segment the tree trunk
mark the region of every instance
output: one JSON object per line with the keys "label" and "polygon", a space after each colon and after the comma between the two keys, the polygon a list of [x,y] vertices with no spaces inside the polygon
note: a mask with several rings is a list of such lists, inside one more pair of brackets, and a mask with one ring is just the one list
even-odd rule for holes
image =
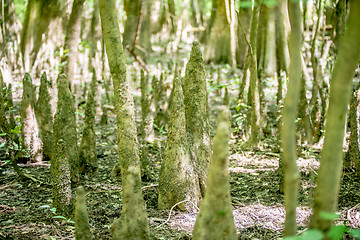
{"label": "tree trunk", "polygon": [[81,19],[83,7],[85,0],[74,0],[71,13],[70,18],[67,24],[66,36],[64,46],[64,54],[61,61],[63,65],[60,73],[66,73],[70,86],[70,90],[73,90],[73,84],[76,66],[77,64],[77,50],[80,34],[81,23]]}
{"label": "tree trunk", "polygon": [[115,108],[117,116],[117,129],[119,158],[123,187],[123,207],[120,219],[115,222],[113,226],[113,239],[128,239],[126,234],[133,234],[139,238],[136,239],[149,239],[149,226],[146,216],[145,205],[142,198],[140,173],[139,168],[140,164],[135,117],[134,103],[130,88],[131,84],[126,75],[126,64],[120,36],[120,32],[117,20],[118,19],[116,6],[113,0],[100,0],[99,5],[103,38],[105,42],[110,71],[113,81]]}
{"label": "tree trunk", "polygon": [[334,213],[337,209],[338,196],[340,185],[343,150],[344,129],[352,84],[355,68],[356,70],[360,57],[360,48],[356,47],[360,45],[360,22],[357,15],[360,11],[360,0],[351,2],[350,15],[346,32],[340,44],[337,58],[332,75],[329,105],[325,130],[325,141],[321,156],[317,185],[314,203],[313,215],[311,216],[310,227],[319,229],[326,231],[330,229],[332,225],[332,220],[322,218],[322,212]]}
{"label": "tree trunk", "polygon": [[250,43],[251,48],[249,52],[250,56],[250,87],[249,87],[251,94],[251,133],[249,143],[252,147],[257,148],[260,140],[260,104],[259,87],[259,83],[257,69],[257,62],[256,58],[257,52],[257,28],[259,16],[259,11],[258,0],[253,7],[252,18],[251,22]]}
{"label": "tree trunk", "polygon": [[236,50],[235,19],[235,6],[233,0],[218,0],[216,16],[210,33],[209,34],[209,42],[207,43],[205,55],[205,61],[213,61],[216,63],[228,63],[234,67],[236,63]]}
{"label": "tree trunk", "polygon": [[21,104],[21,110],[20,114],[21,118],[21,129],[23,140],[24,148],[29,149],[30,157],[30,162],[39,162],[43,161],[43,144],[39,136],[39,128],[36,120],[35,113],[35,90],[31,78],[29,74],[25,74],[23,81],[23,92]]}
{"label": "tree trunk", "polygon": [[133,43],[136,35],[137,27],[138,20],[140,11],[139,12],[140,6],[140,1],[144,1],[142,0],[128,0],[124,1],[124,8],[127,17],[124,28],[123,41],[123,46],[125,50],[127,48],[132,49]]}
{"label": "tree trunk", "polygon": [[282,155],[284,160],[283,164],[284,176],[285,204],[286,216],[284,234],[286,236],[296,235],[297,230],[296,217],[296,212],[298,189],[299,174],[296,162],[297,161],[296,148],[296,126],[295,122],[297,115],[297,109],[300,96],[301,76],[301,63],[302,31],[301,11],[299,2],[289,0],[288,4],[288,8],[291,27],[290,40],[289,44],[290,56],[289,83],[287,92],[284,103],[282,137],[283,150]]}

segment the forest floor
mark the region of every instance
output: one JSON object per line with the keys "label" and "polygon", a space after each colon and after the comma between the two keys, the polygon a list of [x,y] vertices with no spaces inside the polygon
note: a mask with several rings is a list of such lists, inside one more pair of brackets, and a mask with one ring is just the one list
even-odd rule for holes
{"label": "forest floor", "polygon": [[[284,206],[284,195],[279,192],[279,178],[277,173],[279,158],[278,143],[270,139],[263,139],[261,148],[255,151],[246,149],[240,137],[234,135],[230,141],[229,157],[230,187],[232,200],[234,219],[240,239],[281,239],[285,215]],[[56,214],[56,209],[52,208],[52,188],[50,180],[50,162],[39,165],[29,164],[19,164],[22,170],[38,180],[20,179],[10,166],[7,155],[0,149],[0,240],[9,239],[74,239],[74,225],[72,221]],[[112,178],[110,172],[118,160],[115,115],[109,116],[109,124],[105,126],[96,125],[98,163],[99,167],[97,174],[93,176],[81,176],[80,185],[84,186],[86,193],[86,200],[91,229],[95,239],[111,239],[111,231],[110,227],[113,221],[120,216],[122,204],[122,190],[121,181]],[[196,218],[197,212],[162,211],[157,209],[158,187],[158,176],[163,152],[166,142],[166,133],[160,130],[159,137],[149,147],[149,156],[152,164],[152,168],[155,178],[151,181],[147,180],[143,181],[143,193],[146,204],[151,233],[154,239],[191,239],[191,234]],[[303,149],[298,160],[300,175],[298,218],[299,231],[304,231],[311,213],[311,209],[316,180],[316,171],[319,165],[319,149]],[[360,228],[360,177],[350,172],[343,175],[339,199],[339,213],[349,227]],[[216,70],[212,69],[209,79],[211,91],[216,89]],[[216,125],[213,103],[211,119],[214,130]],[[139,106],[139,90],[134,94],[135,106]],[[187,58],[190,44],[186,43],[183,56]],[[229,90],[238,88],[237,81],[234,81],[234,86],[227,85]],[[20,92],[13,95],[18,101],[21,97]],[[159,54],[158,58],[159,62],[164,55]],[[227,75],[226,79],[235,78]]]}
{"label": "forest floor", "polygon": [[[230,180],[234,219],[239,235],[239,239],[276,239],[281,238],[285,214],[283,203],[285,198],[279,191],[277,170],[279,154],[270,149],[273,143],[265,141],[264,147],[257,151],[242,150],[241,145],[235,137],[230,140]],[[0,165],[1,169],[0,182],[0,239],[74,239],[74,223],[57,215],[51,206],[50,164],[34,165],[27,164],[21,165],[22,170],[35,177],[38,181],[26,180],[21,180],[7,163],[5,156],[0,154]],[[95,239],[111,239],[110,227],[113,221],[120,216],[122,203],[122,195],[121,182],[110,177],[111,169],[118,159],[116,144],[115,124],[110,124],[102,127],[97,127],[98,140],[97,144],[99,167],[97,175],[93,176],[83,176],[80,184],[85,187],[91,229]],[[191,232],[196,219],[197,212],[173,212],[157,210],[158,186],[156,181],[143,181],[143,192],[147,207],[147,211],[151,232],[154,239],[191,239]],[[298,213],[298,222],[300,230],[304,230],[311,213],[310,208],[315,185],[318,163],[316,151],[308,151],[298,161],[301,176]],[[360,228],[360,178],[351,173],[344,173],[339,200],[339,210],[342,219],[346,219],[346,225],[356,228]],[[161,153],[164,143],[164,139],[151,146],[151,156],[154,173],[157,174],[160,168]]]}

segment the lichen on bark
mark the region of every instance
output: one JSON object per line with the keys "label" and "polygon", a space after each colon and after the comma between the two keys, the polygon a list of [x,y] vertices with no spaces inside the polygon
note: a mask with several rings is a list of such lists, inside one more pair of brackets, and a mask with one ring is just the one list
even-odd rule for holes
{"label": "lichen on bark", "polygon": [[191,146],[191,152],[196,172],[198,176],[200,187],[203,195],[205,189],[206,181],[211,151],[211,144],[209,123],[208,114],[208,108],[207,91],[205,73],[204,63],[199,43],[195,41],[193,44],[189,62],[187,63],[184,81],[184,98],[186,121],[186,125],[189,145]]}
{"label": "lichen on bark", "polygon": [[75,212],[74,216],[75,224],[75,239],[78,240],[91,240],[93,237],[90,228],[88,213],[86,206],[85,191],[83,187],[79,186],[77,189],[77,195],[75,207]]}
{"label": "lichen on bark", "polygon": [[43,159],[43,144],[39,136],[39,130],[35,115],[35,110],[34,112],[35,104],[35,90],[32,81],[31,77],[27,72],[23,79],[23,91],[20,116],[21,116],[21,128],[24,147],[29,150],[30,158],[30,162],[41,162]]}
{"label": "lichen on bark", "polygon": [[[159,194],[158,201],[159,209],[169,209],[178,202],[185,200],[189,200],[198,205],[200,202],[201,197],[199,181],[195,173],[193,162],[192,163],[186,134],[186,125],[184,100],[180,77],[174,79],[173,94],[173,101],[170,108],[170,119],[168,127],[168,133],[166,146],[160,172],[159,183]],[[193,210],[193,205],[189,202],[185,202],[177,206],[177,208],[183,211],[188,210]]]}
{"label": "lichen on bark", "polygon": [[229,175],[228,168],[229,164],[228,157],[228,143],[230,135],[229,110],[225,107],[223,107],[218,118],[218,126],[212,147],[213,153],[209,170],[209,172],[206,193],[203,201],[201,204],[200,211],[197,217],[193,232],[193,239],[196,240],[202,239],[207,240],[219,240],[223,239],[226,240],[237,239],[236,228],[233,219],[230,191]]}
{"label": "lichen on bark", "polygon": [[52,148],[53,140],[53,116],[50,101],[51,103],[51,95],[49,89],[51,86],[50,82],[47,79],[46,73],[44,72],[41,77],[41,82],[39,92],[39,96],[37,101],[35,107],[36,118],[39,126],[40,132],[40,137],[43,143],[43,153],[45,158],[51,159]]}

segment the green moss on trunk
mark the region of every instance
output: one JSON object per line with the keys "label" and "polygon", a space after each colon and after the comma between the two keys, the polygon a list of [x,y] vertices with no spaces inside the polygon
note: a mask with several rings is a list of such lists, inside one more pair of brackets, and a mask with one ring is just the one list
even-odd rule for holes
{"label": "green moss on trunk", "polygon": [[84,188],[81,186],[77,188],[77,195],[75,209],[75,218],[74,216],[75,223],[75,239],[78,240],[91,240],[92,238],[92,234],[90,230],[90,227],[88,214],[86,206],[85,192]]}
{"label": "green moss on trunk", "polygon": [[[74,99],[70,91],[69,87],[69,83],[65,74],[60,74],[58,81],[58,98],[57,111],[55,115],[54,121],[53,134],[53,139],[54,151],[52,153],[54,161],[51,163],[65,159],[66,159],[70,167],[71,175],[71,182],[78,182],[79,176],[79,169],[78,150],[77,139],[76,120],[74,103]],[[60,172],[56,174],[62,174]],[[53,178],[57,178],[54,175]]]}
{"label": "green moss on trunk", "polygon": [[124,187],[123,202],[123,206],[120,218],[114,221],[111,227],[112,231],[112,240],[127,240],[129,239],[146,240],[150,239],[149,232],[149,227],[147,218],[146,213],[145,205],[143,199],[141,188],[141,181],[139,177],[140,174],[138,169],[134,167],[129,167],[128,174],[126,178],[123,182]]}
{"label": "green moss on trunk", "polygon": [[117,131],[119,155],[124,197],[121,218],[116,221],[113,226],[113,239],[130,239],[129,236],[133,239],[149,239],[149,227],[141,191],[141,183],[139,167],[139,155],[135,117],[134,103],[130,88],[131,84],[126,75],[126,66],[124,54],[121,42],[116,6],[113,0],[100,0],[99,5],[101,20],[102,33],[105,42],[110,70],[112,76],[114,89],[115,110],[117,115]]}
{"label": "green moss on trunk", "polygon": [[49,89],[51,86],[50,82],[47,79],[46,73],[44,72],[41,77],[41,81],[38,100],[36,103],[35,108],[36,118],[39,125],[40,131],[40,136],[42,140],[43,144],[43,149],[44,157],[51,159],[52,148],[53,140],[53,116],[50,101],[51,103],[51,95]]}
{"label": "green moss on trunk", "polygon": [[41,162],[43,159],[43,145],[41,140],[39,136],[39,130],[35,115],[35,110],[34,112],[35,104],[35,90],[33,85],[32,80],[29,74],[25,74],[23,81],[23,92],[21,106],[21,111],[20,113],[22,126],[21,127],[23,140],[24,148],[29,149],[30,159],[31,162]]}
{"label": "green moss on trunk", "polygon": [[94,97],[96,93],[96,76],[93,71],[93,77],[89,92],[88,93],[85,111],[84,126],[79,152],[79,167],[81,173],[89,173],[97,171],[98,166],[96,148],[96,144],[95,121],[95,102]]}
{"label": "green moss on trunk", "polygon": [[[185,110],[183,93],[180,78],[177,77],[174,81],[173,92],[173,101],[170,108],[170,119],[168,127],[168,133],[166,146],[160,172],[159,183],[159,196],[158,201],[159,205],[159,209],[169,209],[177,203],[186,199],[189,200],[198,205],[200,203],[201,195],[198,180],[194,170],[194,166],[192,162],[186,135],[186,127]],[[193,210],[193,206],[188,202],[178,205],[178,208],[183,211],[186,210]]]}
{"label": "green moss on trunk", "polygon": [[231,205],[229,177],[228,168],[229,164],[228,157],[228,143],[230,135],[230,114],[227,108],[223,107],[218,118],[218,126],[212,147],[213,153],[209,171],[206,193],[203,201],[193,230],[193,240],[233,240],[237,239],[236,228],[233,220],[232,205]]}
{"label": "green moss on trunk", "polygon": [[203,195],[205,188],[207,175],[210,158],[211,148],[210,130],[209,125],[208,113],[207,90],[204,64],[200,47],[199,42],[194,42],[192,48],[190,59],[186,67],[185,77],[183,91],[184,89],[184,98],[186,121],[186,125],[189,145],[191,146],[190,152],[191,151],[194,167],[199,180],[200,187]]}

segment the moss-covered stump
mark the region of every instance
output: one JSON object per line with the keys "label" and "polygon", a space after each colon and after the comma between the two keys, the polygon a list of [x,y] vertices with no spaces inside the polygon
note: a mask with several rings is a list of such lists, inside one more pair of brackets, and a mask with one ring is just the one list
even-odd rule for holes
{"label": "moss-covered stump", "polygon": [[211,143],[208,113],[207,88],[206,83],[204,63],[199,43],[195,41],[193,44],[189,62],[187,64],[185,74],[183,91],[184,89],[184,99],[186,119],[186,124],[188,136],[188,141],[191,148],[190,149],[195,166],[194,168],[197,172],[202,193],[203,194],[205,190],[206,181],[211,151]]}
{"label": "moss-covered stump", "polygon": [[204,199],[201,205],[193,231],[193,240],[228,240],[237,239],[236,228],[233,219],[232,207],[231,203],[228,167],[228,142],[230,135],[229,111],[227,108],[223,108],[220,113],[218,119],[218,126],[212,147],[213,153],[208,176],[207,187]]}
{"label": "moss-covered stump", "polygon": [[95,120],[95,102],[94,98],[95,94],[94,89],[95,91],[95,86],[91,86],[91,87],[88,93],[86,105],[84,123],[84,127],[81,140],[79,152],[79,167],[80,173],[92,173],[96,171],[98,167],[96,148]]}
{"label": "moss-covered stump", "polygon": [[[60,74],[58,81],[58,100],[57,109],[54,120],[53,133],[53,150],[52,154],[53,158],[52,164],[58,161],[67,161],[69,165],[71,173],[71,182],[78,182],[79,176],[79,163],[78,150],[77,139],[76,120],[74,103],[74,99],[70,91],[69,87],[69,83],[65,74]],[[56,178],[57,175],[62,173],[57,171],[60,169],[53,169],[56,171],[55,175],[52,175],[52,178]]]}
{"label": "moss-covered stump", "polygon": [[35,90],[33,85],[32,80],[30,75],[26,73],[23,79],[23,93],[22,98],[20,115],[21,119],[21,129],[24,147],[29,150],[30,160],[32,162],[41,162],[43,159],[43,144],[39,136],[39,130],[38,125],[36,120],[34,108],[35,108]]}
{"label": "moss-covered stump", "polygon": [[85,192],[84,188],[81,186],[77,188],[77,197],[76,199],[74,219],[75,221],[75,239],[78,240],[91,240],[92,238],[92,234],[90,230],[90,227],[88,214],[86,206]]}
{"label": "moss-covered stump", "polygon": [[[200,202],[201,197],[200,188],[191,158],[186,133],[186,125],[184,100],[180,77],[174,80],[173,93],[173,101],[170,108],[170,119],[168,127],[168,132],[167,141],[160,173],[159,182],[159,195],[158,199],[159,209],[169,209],[178,202],[185,200],[189,200],[198,205]],[[176,206],[183,211],[187,210],[192,211],[194,206],[189,202],[185,202]]]}
{"label": "moss-covered stump", "polygon": [[141,96],[140,103],[141,101],[142,119],[142,134],[141,132],[142,137],[145,142],[153,142],[155,137],[154,132],[153,124],[154,120],[154,114],[153,112],[155,107],[153,102],[152,100],[149,83],[149,79],[148,75],[145,75],[143,68],[141,71],[141,82],[140,86],[141,90]]}
{"label": "moss-covered stump", "polygon": [[142,194],[141,185],[140,174],[138,169],[134,167],[129,167],[128,171],[128,175],[123,183],[123,205],[121,215],[112,225],[112,240],[129,240],[133,239],[140,240],[146,240],[150,239],[150,234],[145,205]]}
{"label": "moss-covered stump", "polygon": [[53,141],[52,136],[53,138],[53,116],[51,106],[51,96],[49,90],[50,87],[51,89],[51,85],[47,78],[45,71],[41,77],[41,82],[39,92],[39,96],[35,106],[35,112],[37,121],[39,125],[40,133],[40,137],[43,143],[43,153],[45,158],[51,159],[52,147]]}

